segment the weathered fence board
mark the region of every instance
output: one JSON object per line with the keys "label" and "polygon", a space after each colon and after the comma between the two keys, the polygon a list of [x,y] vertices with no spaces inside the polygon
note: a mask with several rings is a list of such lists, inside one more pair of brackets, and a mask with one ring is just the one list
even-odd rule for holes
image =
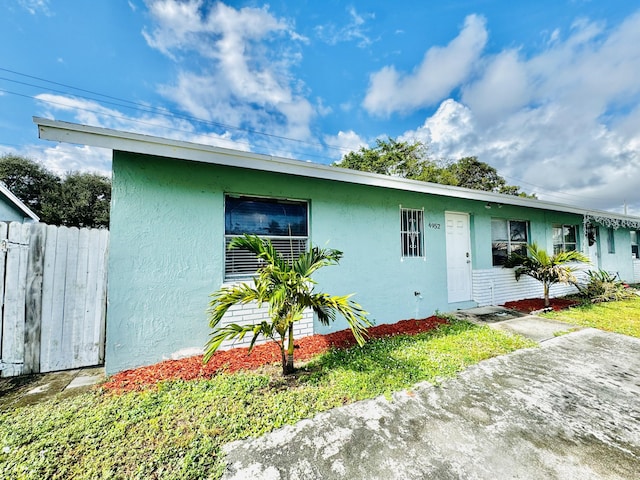
{"label": "weathered fence board", "polygon": [[5,365],[2,371],[2,376],[13,376],[22,374],[25,351],[26,276],[27,272],[28,240],[29,224],[12,223],[9,227],[7,239],[4,243],[3,248],[6,252],[4,300],[3,311],[3,327],[2,360]]}
{"label": "weathered fence board", "polygon": [[28,373],[54,371],[94,365],[103,363],[106,307],[107,257],[109,232],[105,230],[58,227],[39,224],[0,224],[0,242],[6,236],[7,251],[0,254],[0,297],[3,301],[0,335],[2,377]]}

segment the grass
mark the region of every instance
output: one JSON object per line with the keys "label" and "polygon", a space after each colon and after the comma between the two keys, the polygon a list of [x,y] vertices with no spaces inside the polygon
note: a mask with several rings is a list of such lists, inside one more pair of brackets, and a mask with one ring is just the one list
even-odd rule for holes
{"label": "grass", "polygon": [[428,333],[411,336],[399,336],[372,341],[363,347],[325,353],[312,360],[291,377],[280,378],[277,366],[260,371],[218,375],[209,380],[163,382],[155,389],[116,396],[98,391],[0,414],[0,478],[30,479],[101,478],[188,479],[219,478],[225,469],[220,447],[228,442],[262,434],[334,407],[408,388],[420,381],[439,382],[482,360],[536,344],[528,340],[464,322],[455,322]]}
{"label": "grass", "polygon": [[627,300],[584,305],[566,310],[546,313],[541,316],[581,326],[590,327],[640,338],[640,297]]}

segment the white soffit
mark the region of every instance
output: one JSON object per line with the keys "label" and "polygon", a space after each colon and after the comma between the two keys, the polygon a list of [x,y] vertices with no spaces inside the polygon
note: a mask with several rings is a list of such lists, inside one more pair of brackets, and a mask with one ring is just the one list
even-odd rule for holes
{"label": "white soffit", "polygon": [[512,205],[578,214],[597,214],[611,218],[637,220],[637,217],[596,210],[591,210],[558,203],[450,186],[436,184],[318,164],[307,161],[296,160],[164,138],[42,118],[32,117],[39,130],[39,139],[106,148],[119,151],[151,155],[175,159],[243,168],[385,188],[487,202],[497,204]]}

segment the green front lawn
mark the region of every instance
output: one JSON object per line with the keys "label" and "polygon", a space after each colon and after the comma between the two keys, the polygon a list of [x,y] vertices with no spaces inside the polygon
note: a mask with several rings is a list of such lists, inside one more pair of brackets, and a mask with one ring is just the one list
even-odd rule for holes
{"label": "green front lawn", "polygon": [[0,478],[31,479],[54,478],[101,478],[188,479],[219,478],[225,468],[220,446],[231,441],[261,434],[344,404],[408,388],[420,381],[438,383],[440,379],[452,377],[467,367],[482,360],[536,344],[520,337],[462,322],[456,322],[428,333],[411,336],[399,336],[371,341],[363,347],[325,353],[312,360],[293,377],[279,377],[279,366],[266,368],[261,371],[218,375],[209,380],[185,382],[179,381],[161,383],[156,389],[116,396],[97,392],[0,413]]}
{"label": "green front lawn", "polygon": [[561,311],[546,313],[542,315],[544,317],[575,324],[581,326],[590,327],[640,338],[640,297],[627,300],[594,304],[589,304]]}

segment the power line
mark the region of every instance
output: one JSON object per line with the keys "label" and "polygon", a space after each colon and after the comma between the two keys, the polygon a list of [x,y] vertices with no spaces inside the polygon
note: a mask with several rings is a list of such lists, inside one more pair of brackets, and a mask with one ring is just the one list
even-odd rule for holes
{"label": "power line", "polygon": [[[251,134],[293,142],[315,147],[326,148],[346,152],[351,151],[344,147],[327,144],[318,143],[254,130],[243,127],[212,121],[189,115],[175,113],[167,109],[152,106],[89,90],[31,75],[0,67],[1,71],[55,85],[101,97],[116,101],[122,103],[117,103],[109,101],[99,100],[103,103],[145,112],[150,113],[155,113],[170,118],[174,118],[186,120],[209,126],[217,127],[229,130],[235,130]],[[49,91],[59,93],[65,95],[72,95],[69,92],[53,89],[49,87],[36,85],[0,76],[0,80],[3,80],[36,88],[45,88]],[[73,95],[87,100],[98,101],[97,99],[80,95]]]}
{"label": "power line", "polygon": [[[102,98],[100,99],[76,94],[63,90],[55,89],[45,85],[39,85],[5,77],[0,77],[3,81],[34,88],[46,89],[46,93],[55,93],[65,96],[96,102],[99,107],[105,104],[140,112],[153,114],[167,118],[183,120],[210,127],[233,130],[251,135],[259,136],[291,142],[312,147],[319,147],[348,153],[351,149],[334,145],[307,141],[279,135],[271,134],[234,125],[202,119],[198,117],[174,112],[168,109],[129,100],[32,75],[5,68],[0,67],[0,71],[30,79]],[[243,145],[251,148],[257,146],[248,141],[233,140],[207,133],[202,134],[173,126],[161,125],[151,122],[74,105],[74,109],[116,119],[122,121],[193,135],[198,135],[234,145]],[[504,176],[508,181],[529,185],[541,190],[546,196],[555,197],[567,196],[587,200],[597,200],[599,197],[588,197],[557,191],[552,191],[542,186],[508,176]],[[1,92],[54,105],[69,107],[68,104],[4,89],[0,89]],[[326,156],[313,154],[306,151],[302,155],[325,160],[329,160]],[[296,150],[288,149],[289,155],[294,156]]]}

